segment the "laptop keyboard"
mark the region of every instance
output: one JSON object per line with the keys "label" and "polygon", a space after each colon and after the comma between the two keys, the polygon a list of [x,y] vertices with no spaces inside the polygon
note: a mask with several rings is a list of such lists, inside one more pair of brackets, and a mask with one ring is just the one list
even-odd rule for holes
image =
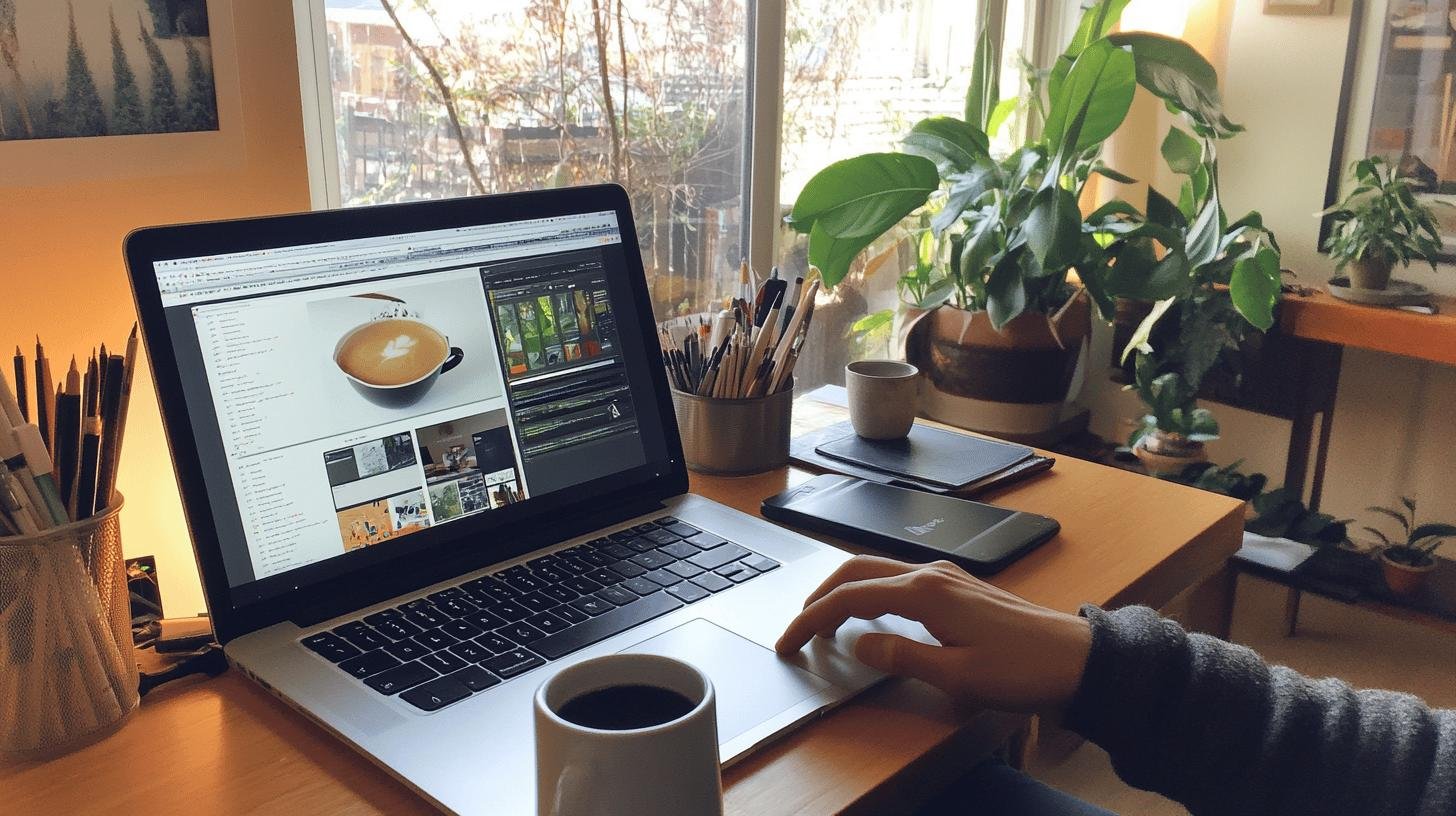
{"label": "laptop keyboard", "polygon": [[492,686],[778,567],[778,562],[668,516],[457,585],[304,638],[299,642],[382,695],[395,695],[423,711],[435,711]]}

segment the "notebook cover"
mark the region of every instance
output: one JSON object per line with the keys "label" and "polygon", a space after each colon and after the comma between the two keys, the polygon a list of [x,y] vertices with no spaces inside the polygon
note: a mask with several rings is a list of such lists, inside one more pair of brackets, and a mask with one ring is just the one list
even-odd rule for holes
{"label": "notebook cover", "polygon": [[846,424],[844,434],[831,441],[821,441],[814,449],[822,456],[888,474],[953,490],[962,488],[1005,470],[1032,457],[1035,451],[1027,447],[916,425],[905,439],[884,441],[862,439]]}

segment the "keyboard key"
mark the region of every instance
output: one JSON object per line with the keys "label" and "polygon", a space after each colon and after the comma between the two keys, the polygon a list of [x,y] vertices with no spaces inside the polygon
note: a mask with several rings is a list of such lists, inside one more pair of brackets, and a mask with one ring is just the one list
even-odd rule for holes
{"label": "keyboard key", "polygon": [[578,558],[569,556],[563,556],[558,563],[561,570],[573,576],[583,575],[595,567]]}
{"label": "keyboard key", "polygon": [[382,648],[392,641],[361,624],[357,628],[346,630],[342,627],[335,631],[351,644],[365,652]]}
{"label": "keyboard key", "polygon": [[466,640],[474,637],[482,633],[482,629],[471,622],[463,619],[451,621],[442,626],[441,630],[451,635],[460,640]]}
{"label": "keyboard key", "polygon": [[[539,656],[523,649],[516,649],[485,661],[480,665],[504,679],[510,679],[545,663]],[[563,636],[573,630],[568,630]]]}
{"label": "keyboard key", "polygon": [[623,543],[632,539],[638,535],[635,531],[628,529],[615,532],[608,535],[607,538],[614,542]]}
{"label": "keyboard key", "polygon": [[540,592],[542,595],[555,601],[559,604],[563,604],[575,599],[581,595],[565,586],[550,586]]}
{"label": "keyboard key", "polygon": [[722,538],[705,532],[685,538],[687,541],[701,550],[710,550],[729,542]]}
{"label": "keyboard key", "polygon": [[437,676],[433,670],[416,661],[412,661],[372,676],[364,680],[365,684],[383,694],[392,695],[430,680]]}
{"label": "keyboard key", "polygon": [[678,521],[663,526],[669,531],[681,537],[686,538],[702,532],[691,525]]}
{"label": "keyboard key", "polygon": [[626,547],[637,553],[650,552],[657,548],[658,543],[644,537],[637,537],[626,542]]}
{"label": "keyboard key", "polygon": [[662,587],[656,583],[644,577],[630,578],[619,585],[639,595],[648,595],[661,590]]}
{"label": "keyboard key", "polygon": [[650,552],[640,553],[631,558],[630,561],[647,570],[652,570],[662,568],[674,562],[674,558],[666,553],[655,550]]}
{"label": "keyboard key", "polygon": [[538,571],[542,569],[554,567],[559,557],[554,554],[550,554],[526,561],[526,565],[533,571]]}
{"label": "keyboard key", "polygon": [[602,567],[607,565],[616,560],[602,552],[592,551],[579,556],[581,560],[594,567]]}
{"label": "keyboard key", "polygon": [[665,516],[654,520],[654,523],[660,526],[668,526],[680,522],[675,516]]}
{"label": "keyboard key", "polygon": [[728,579],[713,573],[704,573],[691,579],[693,583],[711,592],[720,592],[731,587],[735,584]]}
{"label": "keyboard key", "polygon": [[541,581],[529,574],[518,574],[509,576],[504,579],[504,583],[508,586],[522,592],[534,592],[544,588],[545,583]]}
{"label": "keyboard key", "polygon": [[491,579],[481,579],[490,580],[490,584],[482,584],[470,590],[470,596],[480,602],[488,605],[506,602],[518,597],[521,593]]}
{"label": "keyboard key", "polygon": [[660,548],[659,551],[667,554],[677,559],[686,559],[698,554],[701,550],[684,541],[675,541]]}
{"label": "keyboard key", "polygon": [[400,665],[402,662],[381,649],[368,652],[357,657],[339,663],[338,667],[358,679],[362,679]]}
{"label": "keyboard key", "polygon": [[689,561],[681,561],[670,564],[665,570],[681,578],[691,578],[705,571]]}
{"label": "keyboard key", "polygon": [[404,619],[401,612],[401,617],[394,619],[387,619],[380,622],[375,625],[377,631],[394,640],[399,641],[404,640],[425,631],[420,627]]}
{"label": "keyboard key", "polygon": [[366,616],[362,619],[366,624],[377,627],[382,623],[388,621],[395,621],[402,620],[404,612],[396,609],[390,608]]}
{"label": "keyboard key", "polygon": [[488,650],[494,654],[500,654],[515,648],[516,644],[494,633],[487,633],[475,639],[474,643]]}
{"label": "keyboard key", "polygon": [[616,607],[614,604],[596,597],[594,596],[585,596],[577,600],[570,603],[570,606],[588,615],[595,617],[603,614]]}
{"label": "keyboard key", "polygon": [[662,529],[655,529],[651,531],[643,533],[642,537],[654,543],[660,547],[675,542],[679,540],[680,537],[669,531]]}
{"label": "keyboard key", "polygon": [[732,562],[751,555],[750,551],[736,544],[729,543],[711,550],[701,553],[688,560],[693,564],[707,570],[713,570]]}
{"label": "keyboard key", "polygon": [[622,576],[612,570],[601,568],[588,573],[585,577],[604,586],[616,583],[622,580]]}
{"label": "keyboard key", "polygon": [[682,577],[666,570],[659,570],[647,573],[644,577],[657,584],[664,587],[671,586],[682,581]]}
{"label": "keyboard key", "polygon": [[305,638],[300,641],[305,647],[331,661],[336,663],[359,656],[363,652],[331,632],[323,632]]}
{"label": "keyboard key", "polygon": [[550,613],[544,612],[526,619],[525,623],[534,627],[548,635],[557,633],[567,628],[568,624],[565,620]]}
{"label": "keyboard key", "polygon": [[548,586],[553,584],[557,584],[566,579],[570,574],[558,568],[554,564],[549,566],[536,568],[533,571],[533,575]]}
{"label": "keyboard key", "polygon": [[514,601],[509,601],[490,607],[487,611],[493,615],[508,622],[512,622],[520,620],[528,616],[530,611]]}
{"label": "keyboard key", "polygon": [[657,529],[657,525],[652,522],[644,522],[633,527],[632,530],[640,534],[651,532]]}
{"label": "keyboard key", "polygon": [[397,642],[384,647],[385,651],[401,661],[408,661],[416,659],[430,653],[431,651],[411,639]]}
{"label": "keyboard key", "polygon": [[563,582],[563,586],[567,587],[581,595],[588,595],[602,588],[603,585],[587,577],[576,577]]}
{"label": "keyboard key", "polygon": [[441,677],[400,694],[401,699],[425,711],[434,711],[470,696],[471,691],[462,681],[449,677]]}
{"label": "keyboard key", "polygon": [[637,600],[639,596],[632,592],[619,586],[609,586],[595,593],[597,597],[610,602],[618,606],[623,606],[631,603]]}
{"label": "keyboard key", "polygon": [[458,638],[448,634],[437,628],[425,631],[413,639],[422,646],[432,651],[440,649],[457,642]]}
{"label": "keyboard key", "polygon": [[450,598],[441,603],[437,604],[437,609],[451,618],[460,618],[472,613],[478,611],[479,607],[468,600],[464,600],[463,593],[461,598]]}
{"label": "keyboard key", "polygon": [[609,568],[613,571],[621,575],[625,578],[633,578],[644,574],[648,571],[630,561],[620,561],[612,564]]}
{"label": "keyboard key", "polygon": [[433,611],[433,603],[427,598],[419,598],[400,605],[400,609],[404,612],[421,611]]}
{"label": "keyboard key", "polygon": [[470,663],[475,663],[493,656],[493,652],[472,641],[463,641],[448,648],[448,652]]}
{"label": "keyboard key", "polygon": [[688,581],[684,581],[671,587],[666,588],[666,592],[684,602],[691,603],[709,597],[710,593],[706,590]]}
{"label": "keyboard key", "polygon": [[499,683],[500,679],[478,666],[470,666],[449,676],[460,682],[473,692],[479,692]]}
{"label": "keyboard key", "polygon": [[596,548],[600,548],[608,545],[613,542],[607,537],[600,537],[591,540],[585,543],[585,546]]}
{"label": "keyboard key", "polygon": [[736,583],[740,583],[749,579],[757,575],[758,573],[740,562],[731,563],[715,570],[716,574],[724,577]]}
{"label": "keyboard key", "polygon": [[507,621],[487,611],[482,610],[466,617],[462,619],[474,625],[483,631],[489,631],[505,625]]}
{"label": "keyboard key", "polygon": [[532,592],[519,598],[516,602],[534,613],[543,612],[557,604],[558,602],[546,596],[540,592]]}
{"label": "keyboard key", "polygon": [[637,552],[637,551],[620,544],[613,543],[602,549],[602,552],[619,560],[623,560],[629,558]]}
{"label": "keyboard key", "polygon": [[518,622],[496,631],[499,635],[508,638],[518,644],[525,645],[544,637],[543,633],[532,626],[523,622]]}
{"label": "keyboard key", "polygon": [[447,650],[432,653],[420,659],[421,663],[442,674],[448,674],[465,667],[469,662]]}
{"label": "keyboard key", "polygon": [[426,596],[438,606],[450,599],[462,599],[466,596],[464,590],[458,587],[450,587],[430,594]]}
{"label": "keyboard key", "polygon": [[765,556],[754,554],[742,559],[743,563],[760,572],[768,572],[780,566],[779,563]]}
{"label": "keyboard key", "polygon": [[419,626],[424,629],[437,628],[449,619],[432,606],[427,610],[420,608],[408,611],[405,616],[406,620]]}
{"label": "keyboard key", "polygon": [[581,623],[591,617],[568,603],[552,608],[551,613],[565,620],[570,624]]}
{"label": "keyboard key", "polygon": [[[655,593],[624,606],[614,608],[586,622],[573,626],[563,632],[538,640],[532,648],[549,659],[554,660],[679,608],[683,605],[665,593]],[[490,664],[485,663],[486,668],[495,669]]]}
{"label": "keyboard key", "polygon": [[529,576],[529,568],[524,565],[518,564],[501,571],[494,573],[493,577],[499,580],[504,580],[504,578],[524,575]]}

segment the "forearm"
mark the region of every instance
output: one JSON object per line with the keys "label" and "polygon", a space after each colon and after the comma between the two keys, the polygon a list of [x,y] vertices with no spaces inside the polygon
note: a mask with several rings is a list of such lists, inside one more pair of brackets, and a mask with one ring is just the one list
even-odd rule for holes
{"label": "forearm", "polygon": [[1456,711],[1432,711],[1411,695],[1374,691],[1358,692],[1335,680],[1314,681],[1285,668],[1271,668],[1250,650],[1200,635],[1191,636],[1145,607],[1107,613],[1089,607],[1083,611],[1093,625],[1093,646],[1081,686],[1067,713],[1067,725],[1107,750],[1119,775],[1132,785],[1159,792],[1184,804],[1195,815],[1254,813],[1399,814],[1446,816],[1456,812]]}

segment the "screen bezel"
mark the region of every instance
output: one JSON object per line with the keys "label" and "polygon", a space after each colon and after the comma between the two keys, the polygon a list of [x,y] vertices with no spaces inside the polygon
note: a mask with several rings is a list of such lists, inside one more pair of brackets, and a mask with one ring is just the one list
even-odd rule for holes
{"label": "screen bezel", "polygon": [[[471,570],[510,559],[593,528],[573,529],[583,523],[606,524],[603,513],[640,514],[644,507],[687,492],[688,477],[665,373],[635,226],[626,190],[615,184],[602,185],[145,228],[127,235],[123,249],[175,472],[213,626],[220,642],[287,620],[309,620],[347,612]],[[608,211],[616,212],[641,341],[646,354],[654,404],[667,458],[505,508],[440,526],[434,536],[412,536],[389,547],[358,550],[340,575],[318,567],[338,561],[337,557],[285,573],[295,585],[287,592],[250,603],[238,603],[228,581],[181,376],[153,264],[158,261]],[[488,533],[511,544],[474,547],[469,540]]]}

